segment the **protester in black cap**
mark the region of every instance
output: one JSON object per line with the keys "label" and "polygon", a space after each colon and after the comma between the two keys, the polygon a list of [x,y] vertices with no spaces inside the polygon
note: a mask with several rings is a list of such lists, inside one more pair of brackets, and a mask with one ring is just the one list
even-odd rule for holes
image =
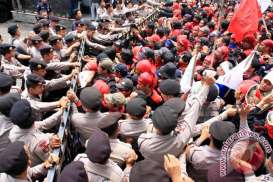
{"label": "protester in black cap", "polygon": [[119,130],[119,125],[118,121],[122,118],[122,114],[118,112],[113,112],[111,113],[110,113],[101,119],[98,125],[99,128],[103,131],[108,134],[111,148],[111,152],[110,159],[112,160],[122,168],[124,168],[126,161],[130,153],[135,153],[133,150],[131,145],[127,143],[125,143],[119,140],[118,137],[120,129]]}
{"label": "protester in black cap", "polygon": [[114,69],[115,71],[115,75],[116,77],[122,79],[120,78],[125,78],[128,74],[127,66],[124,64],[120,63],[116,65]]}
{"label": "protester in black cap", "polygon": [[1,45],[0,46],[0,51],[3,56],[4,56],[2,61],[1,62],[1,67],[3,68],[3,72],[13,77],[14,79],[19,78],[23,78],[23,74],[26,69],[26,67],[21,64],[15,57],[15,47],[10,44],[3,44]]}
{"label": "protester in black cap", "polygon": [[5,73],[0,73],[0,96],[2,96],[10,92],[10,90],[13,84],[13,80],[11,76],[10,76]]}
{"label": "protester in black cap", "polygon": [[[71,119],[71,123],[75,128],[78,133],[79,131],[81,143],[84,145],[86,140],[87,140],[97,128],[99,123],[100,119],[104,117],[107,114],[99,112],[102,100],[102,96],[98,89],[95,87],[87,87],[82,90],[80,94],[80,99],[83,110],[87,113],[79,113],[75,108],[73,111]],[[78,101],[73,101],[76,102]]]}
{"label": "protester in black cap", "polygon": [[43,121],[38,121],[32,114],[32,108],[30,104],[27,100],[22,99],[14,104],[10,112],[10,118],[15,126],[11,129],[9,134],[9,138],[11,142],[22,141],[30,146],[29,151],[30,149],[30,158],[32,162],[32,166],[38,165],[44,161],[49,157],[51,148],[52,149],[60,147],[61,142],[58,136],[51,133],[44,133],[40,130],[47,130],[51,128],[60,123],[60,118],[62,114],[63,110],[59,111]]}
{"label": "protester in black cap", "polygon": [[166,64],[159,69],[159,73],[160,79],[164,80],[165,79],[176,79],[176,71],[177,69],[174,63],[170,62]]}
{"label": "protester in black cap", "polygon": [[175,97],[179,97],[180,96],[181,88],[180,83],[177,81],[173,79],[166,79],[168,80],[164,80],[159,83],[159,89],[162,97],[164,101],[166,101],[171,98]]}
{"label": "protester in black cap", "polygon": [[85,170],[84,165],[82,162],[78,161],[73,161],[75,162],[72,162],[65,167],[61,173],[61,174],[58,179],[58,182],[88,182],[88,177]]}
{"label": "protester in black cap", "polygon": [[0,142],[0,153],[3,151],[10,142],[9,137],[8,139],[9,133],[10,131],[13,126],[13,125],[9,118],[9,114],[12,107],[14,103],[20,100],[20,94],[10,93],[0,97]]}
{"label": "protester in black cap", "polygon": [[117,87],[120,92],[127,98],[130,97],[131,93],[133,92],[134,86],[132,80],[128,78],[126,78],[122,79],[118,84],[117,82]]}
{"label": "protester in black cap", "polygon": [[123,176],[124,176],[123,172],[120,167],[111,160],[110,161],[111,148],[109,140],[107,134],[98,129],[97,130],[93,132],[88,141],[85,154],[81,154],[77,155],[74,161],[80,161],[84,163],[86,170],[88,176],[89,176],[91,182],[94,178],[95,180],[93,181],[102,181],[106,180],[117,181],[122,181]]}

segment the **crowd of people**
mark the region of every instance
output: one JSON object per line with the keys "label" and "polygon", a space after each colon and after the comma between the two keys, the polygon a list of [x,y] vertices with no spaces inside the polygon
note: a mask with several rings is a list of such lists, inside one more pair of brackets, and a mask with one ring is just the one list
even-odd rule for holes
{"label": "crowd of people", "polygon": [[[92,17],[96,22],[83,19],[80,9],[73,10],[75,20],[71,28],[61,24],[59,18],[54,15],[47,0],[42,0],[37,6],[38,20],[27,37],[21,37],[21,28],[16,24],[6,27],[11,39],[4,42],[0,36],[0,165],[0,182],[17,182],[44,181],[49,169],[63,161],[62,170],[55,180],[59,182],[98,182],[102,181],[159,182],[171,181],[176,182],[218,182],[243,181],[248,182],[273,181],[273,109],[273,69],[272,55],[273,51],[273,8],[268,7],[259,23],[258,32],[245,34],[242,41],[236,41],[234,35],[227,30],[239,2],[235,0],[228,0],[222,2],[188,0],[159,2],[155,0],[139,1],[97,1],[97,5],[91,6]],[[243,75],[243,80],[236,89],[229,88],[217,82],[246,59],[251,62]],[[59,127],[63,125],[63,114],[71,105],[68,131],[63,139],[57,135]],[[66,151],[72,151],[71,160],[64,158],[68,155],[55,156],[52,151],[63,146],[67,147]],[[183,85],[181,81],[188,75],[188,68],[194,62],[191,85]],[[233,144],[225,146],[232,136],[239,132],[244,132]],[[147,20],[144,18],[155,12],[157,16]],[[258,138],[263,137],[269,146],[265,146]],[[77,91],[70,88],[76,79]],[[256,132],[256,137],[250,137],[247,133]],[[224,156],[223,148],[230,148]],[[226,175],[220,175],[227,168]],[[226,156],[227,163],[221,161]]]}

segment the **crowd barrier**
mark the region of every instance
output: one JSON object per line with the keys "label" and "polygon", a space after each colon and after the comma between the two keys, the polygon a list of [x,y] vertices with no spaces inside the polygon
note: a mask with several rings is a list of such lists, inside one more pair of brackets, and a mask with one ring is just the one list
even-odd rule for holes
{"label": "crowd barrier", "polygon": [[[60,163],[56,165],[55,165],[50,169],[49,170],[47,176],[47,182],[54,182],[61,171],[64,164],[66,164],[73,160],[73,158],[75,153],[71,144],[73,141],[73,135],[70,130],[70,123],[71,107],[71,103],[69,103],[67,109],[65,110],[63,114],[61,123],[58,131],[58,135],[60,139],[62,142],[61,147],[53,150],[52,153],[56,155],[60,158]],[[145,26],[145,22],[149,21],[153,21],[158,17],[159,11],[155,10],[149,16],[145,18],[140,22],[137,25],[138,28],[142,28]],[[84,56],[85,50],[85,39],[82,39],[81,42],[80,48],[78,52],[77,60],[80,64],[80,71],[82,67],[82,57]],[[78,88],[77,85],[77,81],[78,77],[77,76],[72,79],[71,84],[71,89],[76,93]],[[132,31],[128,30],[130,31],[124,33],[120,38],[120,39],[124,39],[128,37]]]}

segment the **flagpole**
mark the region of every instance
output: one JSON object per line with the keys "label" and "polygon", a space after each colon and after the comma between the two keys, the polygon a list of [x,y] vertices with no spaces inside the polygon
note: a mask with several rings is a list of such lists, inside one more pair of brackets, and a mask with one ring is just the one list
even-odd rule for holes
{"label": "flagpole", "polygon": [[267,26],[263,15],[262,17],[262,21],[264,26],[266,30],[266,33],[269,34],[270,34],[270,33]]}
{"label": "flagpole", "polygon": [[[223,17],[224,1],[226,0],[221,0],[220,9],[218,17],[217,25],[218,23],[217,27],[217,31],[219,34],[220,30],[220,26],[221,18]],[[214,41],[213,47],[212,50],[212,60],[210,64],[210,67],[213,67],[214,61],[215,53],[214,53],[216,49],[216,41],[217,37]],[[218,35],[217,36],[218,38]]]}

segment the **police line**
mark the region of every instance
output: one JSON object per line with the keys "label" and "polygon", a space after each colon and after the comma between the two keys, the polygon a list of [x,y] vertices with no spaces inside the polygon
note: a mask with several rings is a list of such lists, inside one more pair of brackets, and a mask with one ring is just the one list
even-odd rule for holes
{"label": "police line", "polygon": [[[70,130],[70,125],[69,121],[70,119],[71,103],[69,103],[67,109],[64,111],[61,124],[58,131],[58,135],[62,143],[60,148],[55,149],[51,152],[60,158],[60,160],[59,164],[55,165],[50,169],[49,170],[47,176],[47,182],[54,182],[56,178],[60,173],[64,163],[64,161],[68,162],[73,160],[73,155],[70,154],[74,152],[68,147],[70,141],[72,137],[73,139],[73,135]],[[155,20],[158,16],[159,12],[157,8],[153,13],[147,17],[137,24],[136,23],[137,27],[144,27],[144,26],[147,21],[151,21]],[[77,60],[80,64],[80,70],[82,70],[82,57],[84,56],[85,50],[85,46],[86,40],[82,38],[80,48],[78,54]],[[75,76],[71,81],[71,89],[76,93],[78,88],[77,86],[77,82],[78,76]],[[123,34],[120,38],[120,39],[124,39],[128,37],[130,35],[131,31],[130,29],[129,31]]]}

